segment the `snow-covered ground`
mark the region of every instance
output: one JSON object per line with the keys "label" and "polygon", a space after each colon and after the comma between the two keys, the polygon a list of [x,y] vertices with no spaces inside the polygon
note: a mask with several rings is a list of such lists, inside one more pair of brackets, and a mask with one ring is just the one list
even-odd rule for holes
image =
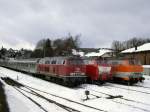
{"label": "snow-covered ground", "polygon": [[[81,112],[97,112],[101,110],[103,111],[112,112],[150,112],[150,78],[149,76],[145,76],[146,80],[145,79],[144,83],[139,83],[134,86],[130,86],[122,85],[117,84],[107,83],[102,86],[100,86],[88,84],[81,85],[80,87],[74,88],[69,88],[39,79],[25,74],[0,67],[0,77],[6,77],[4,76],[10,77],[15,80],[25,85],[41,90],[41,92],[37,91],[40,95],[44,96],[45,98],[53,100],[59,103],[72,108]],[[10,112],[66,112],[68,111],[63,108],[62,108],[54,103],[51,103],[47,100],[24,91],[21,92],[25,94],[24,95],[20,93],[13,87],[9,85],[5,84],[5,89],[8,102],[10,108]],[[90,99],[86,101],[82,100],[86,98],[84,94],[85,90],[89,90],[91,95],[89,95]],[[109,99],[111,95],[112,96],[119,96],[119,95],[124,97],[115,98],[113,99]],[[38,103],[38,105],[34,103],[28,98],[24,96],[25,95],[31,98],[36,102]],[[52,96],[55,95],[65,98],[63,99],[58,97]],[[23,87],[22,87],[23,90],[30,91]],[[75,102],[71,102],[65,99],[68,99]],[[77,104],[77,102],[79,103],[81,104]],[[2,82],[3,80],[0,79]],[[46,94],[49,93],[51,94]],[[54,95],[49,95],[52,94]],[[42,106],[37,106],[40,105]],[[86,107],[89,106],[91,107]]]}

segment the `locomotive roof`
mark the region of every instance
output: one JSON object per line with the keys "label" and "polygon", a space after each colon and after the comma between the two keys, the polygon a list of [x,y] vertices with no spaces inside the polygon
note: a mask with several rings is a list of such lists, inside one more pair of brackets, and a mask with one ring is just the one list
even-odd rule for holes
{"label": "locomotive roof", "polygon": [[38,63],[43,64],[63,64],[65,60],[80,60],[81,59],[82,61],[82,58],[78,57],[73,56],[75,57],[69,57],[65,56],[67,57],[49,57],[41,58]]}

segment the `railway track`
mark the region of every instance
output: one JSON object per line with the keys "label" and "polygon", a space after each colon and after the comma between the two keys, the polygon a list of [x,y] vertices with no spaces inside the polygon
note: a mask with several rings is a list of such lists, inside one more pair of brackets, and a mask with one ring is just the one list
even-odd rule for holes
{"label": "railway track", "polygon": [[[86,105],[72,100],[59,96],[46,92],[40,90],[27,86],[28,89],[35,92],[34,90],[42,92],[50,95],[56,97],[60,98],[67,101],[81,105],[86,107],[100,111],[102,111],[107,112],[101,109],[96,108],[91,106]],[[38,94],[37,91],[36,94]]]}
{"label": "railway track", "polygon": [[[144,86],[136,84],[135,85],[131,85],[131,87],[136,87],[143,88],[150,89],[150,86]],[[107,86],[111,86],[108,84],[112,84],[116,85],[116,83],[112,83],[110,82],[105,85]],[[128,87],[130,87],[128,85],[117,83],[117,85],[122,85]]]}
{"label": "railway track", "polygon": [[15,89],[24,96],[28,99],[39,107],[45,112],[49,112],[45,109],[43,109],[45,108],[40,105],[40,104],[30,97],[26,95],[21,91],[17,88],[15,86],[14,89]]}
{"label": "railway track", "polygon": [[[43,99],[51,103],[53,103],[62,108],[63,109],[64,109],[69,112],[81,112],[81,111],[71,108],[67,106],[61,104],[55,101],[45,97],[33,91],[29,92],[31,91],[27,91],[21,88],[16,88],[18,91],[22,90],[23,91],[30,94],[34,95],[41,98],[42,99]],[[19,90],[19,89],[20,89],[21,90]],[[48,112],[48,111],[47,110],[47,112]]]}
{"label": "railway track", "polygon": [[33,91],[31,92],[25,90],[20,87],[23,87],[23,85],[19,83],[16,82],[14,83],[8,81],[6,81],[3,77],[2,80],[3,80],[8,84],[10,85],[10,82],[11,84],[11,86],[17,91],[23,95],[25,97],[31,101],[35,104],[41,109],[45,112],[49,112],[41,105],[39,104],[41,103],[39,103],[29,96],[25,94],[28,93],[38,97],[39,98],[43,99],[49,102],[50,103],[55,104],[59,107],[69,112],[81,112],[81,111],[71,108],[67,106],[61,104],[57,102],[47,98]]}
{"label": "railway track", "polygon": [[[101,109],[86,105],[82,103],[71,100],[63,97],[52,94],[38,89],[22,84],[16,81],[15,82],[12,86],[15,86],[15,88],[22,92],[24,94],[25,94],[24,92],[31,94],[46,100],[50,102],[50,103],[54,103],[55,105],[54,101],[55,102],[59,104],[56,104],[58,106],[64,109],[69,112],[81,112],[80,110],[68,107],[67,107],[64,105],[60,104],[59,103],[43,96],[39,93],[37,92],[41,92],[55,97],[60,98],[64,100],[68,101],[72,103],[78,104],[87,108],[89,108],[94,109],[98,111],[102,111],[106,112],[106,111]],[[137,101],[124,98],[122,97],[124,96],[114,96],[110,94],[103,92],[92,89],[88,89],[91,91],[92,91],[103,94],[107,95],[109,97],[105,97],[108,99],[121,98],[119,99],[125,100],[130,102],[139,103],[143,105],[150,106],[150,104],[145,103]],[[128,106],[132,108],[138,109],[146,112],[150,112],[150,110],[145,109],[140,107],[138,107],[134,105],[124,103],[119,101],[114,100],[110,100],[113,102]],[[101,98],[101,96],[93,94],[92,95],[98,98]],[[35,103],[35,104],[39,106],[41,105],[36,102]],[[41,109],[43,108],[43,111],[47,112],[47,110],[44,110],[44,109],[42,106]],[[30,99],[34,102],[34,101],[31,97]],[[15,80],[8,78],[13,81]],[[110,87],[107,84],[108,88]],[[28,97],[30,96],[25,95]],[[83,89],[85,89],[84,87]]]}
{"label": "railway track", "polygon": [[[63,104],[61,104],[55,101],[44,96],[37,92],[42,92],[52,96],[58,98],[65,100],[71,103],[77,104],[86,108],[88,108],[92,109],[96,111],[100,111],[107,112],[107,111],[101,109],[91,106],[75,101],[71,100],[70,99],[55,95],[44,91],[39,90],[35,88],[25,85],[13,80],[13,79],[7,77],[7,79],[3,78],[2,78],[6,83],[10,85],[9,80],[10,81],[12,81],[10,82],[14,84],[11,84],[11,86],[16,86],[14,87],[21,91],[28,92],[30,94],[35,95],[50,102],[51,103],[53,103],[62,108],[68,111],[69,112],[80,112],[82,111],[72,108],[71,108]],[[25,88],[29,91],[27,91],[22,88]]]}
{"label": "railway track", "polygon": [[[149,110],[139,107],[129,104],[123,103],[118,101],[112,100],[116,98],[118,98],[122,100],[128,101],[129,102],[138,103],[143,105],[148,106],[150,107],[150,104],[145,103],[133,100],[122,97],[124,96],[119,95],[115,96],[107,93],[96,90],[92,89],[88,89],[83,87],[83,89],[90,90],[88,91],[93,91],[97,93],[103,94],[109,96],[105,98],[108,99],[112,99],[111,101],[117,103],[121,104],[134,108],[147,112],[150,112],[150,110]],[[102,96],[96,95],[95,96],[100,98]],[[81,86],[81,88],[82,88],[82,87]]]}
{"label": "railway track", "polygon": [[[129,88],[117,86],[113,84],[111,85],[106,85],[109,87],[113,87],[126,90],[131,91],[135,91],[136,92],[145,94],[150,95],[150,92],[142,91]],[[134,86],[137,87],[141,87],[143,86]],[[144,88],[146,88],[146,87],[142,87]]]}
{"label": "railway track", "polygon": [[150,87],[146,86],[136,85],[133,86],[138,87],[149,89],[150,89]]}

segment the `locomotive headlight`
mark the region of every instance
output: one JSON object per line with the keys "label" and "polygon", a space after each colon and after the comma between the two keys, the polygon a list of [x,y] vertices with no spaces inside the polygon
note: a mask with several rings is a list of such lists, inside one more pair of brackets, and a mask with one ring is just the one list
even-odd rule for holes
{"label": "locomotive headlight", "polygon": [[71,76],[76,76],[85,75],[85,73],[81,72],[83,73],[80,72],[78,73],[70,73]]}
{"label": "locomotive headlight", "polygon": [[71,76],[74,76],[76,74],[74,73],[70,73]]}
{"label": "locomotive headlight", "polygon": [[85,75],[85,73],[80,73],[81,75]]}

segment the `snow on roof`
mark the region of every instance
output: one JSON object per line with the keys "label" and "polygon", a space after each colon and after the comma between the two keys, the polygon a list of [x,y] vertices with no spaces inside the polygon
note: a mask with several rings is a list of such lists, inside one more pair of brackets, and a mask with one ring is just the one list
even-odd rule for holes
{"label": "snow on roof", "polygon": [[75,55],[84,56],[84,52],[75,50],[76,49],[72,49],[72,53]]}
{"label": "snow on roof", "polygon": [[137,47],[137,49],[136,51],[134,46],[134,48],[127,49],[121,52],[122,53],[128,53],[137,52],[146,51],[150,50],[150,43],[145,43],[147,44],[144,44],[140,46]]}
{"label": "snow on roof", "polygon": [[84,56],[84,52],[78,52],[80,56]]}
{"label": "snow on roof", "polygon": [[100,49],[98,53],[96,52],[87,53],[85,56],[89,57],[94,56],[101,56],[105,54],[105,53],[112,52],[111,50],[105,49]]}

